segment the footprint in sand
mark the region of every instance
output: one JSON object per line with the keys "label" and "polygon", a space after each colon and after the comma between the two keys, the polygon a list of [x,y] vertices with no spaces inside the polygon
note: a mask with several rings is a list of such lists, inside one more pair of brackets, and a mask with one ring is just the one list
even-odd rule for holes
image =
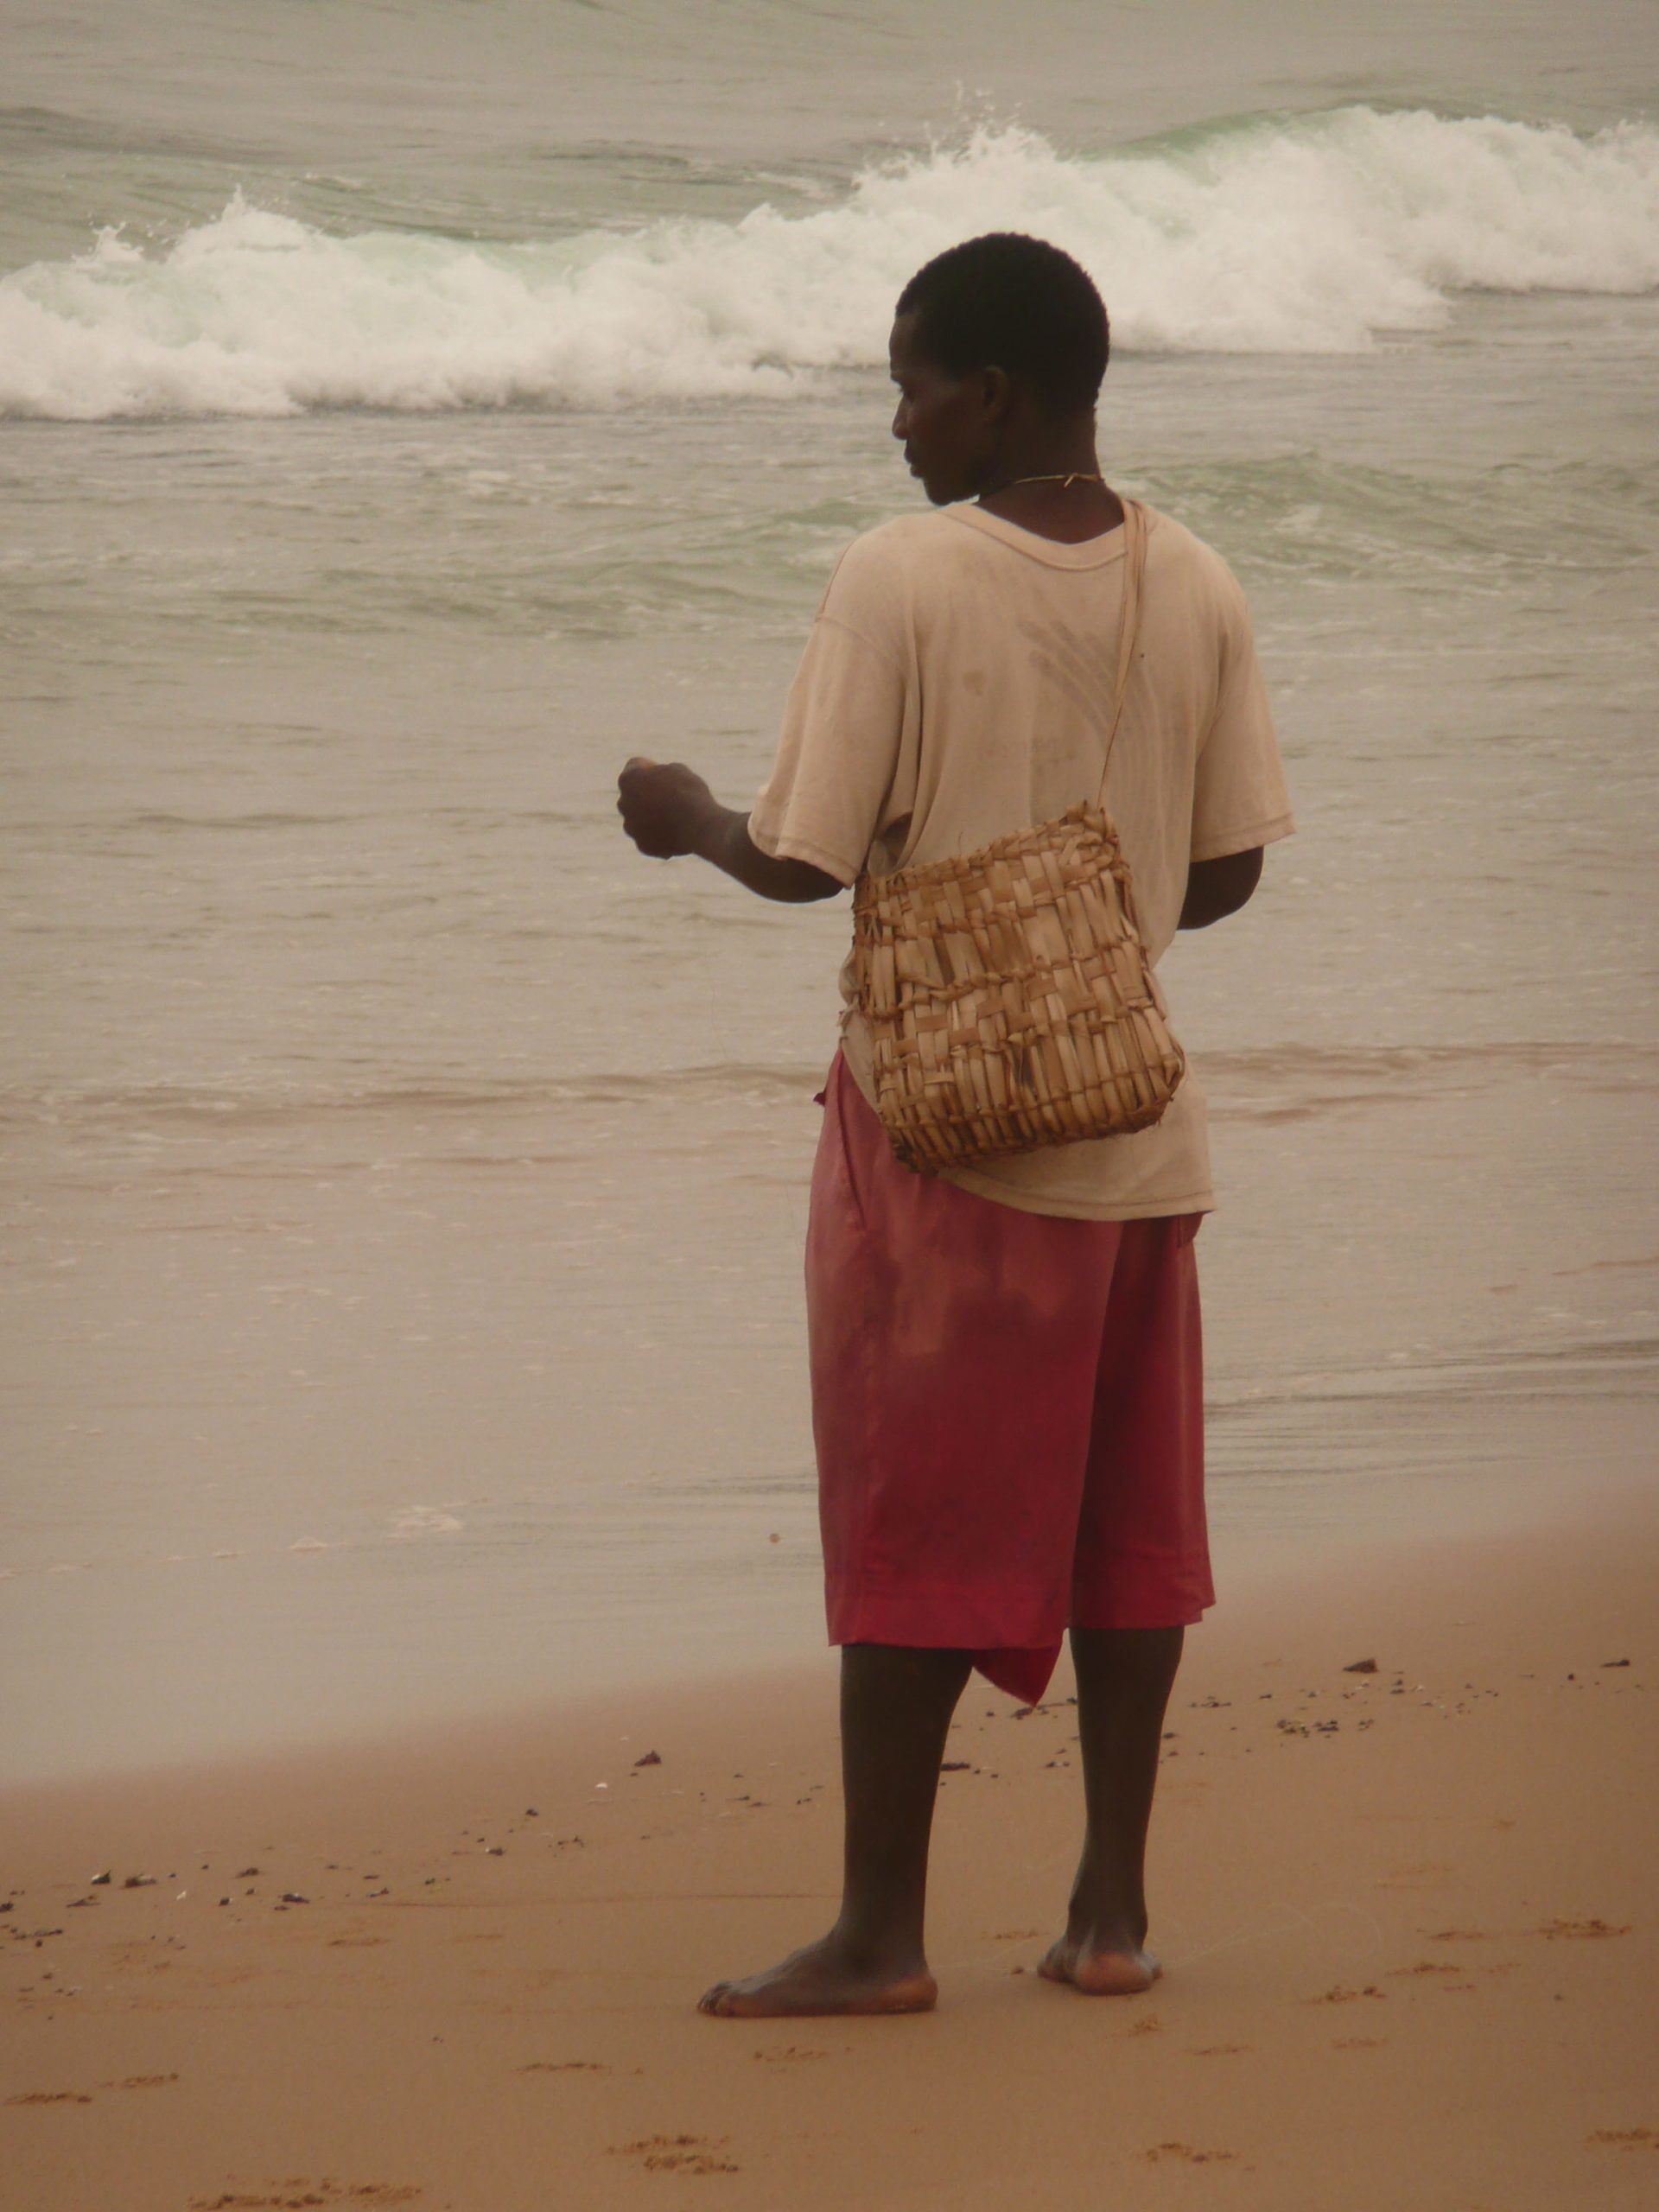
{"label": "footprint in sand", "polygon": [[1449,1963],[1424,1961],[1408,1967],[1389,1970],[1389,1978],[1456,1975],[1465,1970]]}
{"label": "footprint in sand", "polygon": [[728,2139],[704,2139],[688,2134],[675,2136],[654,2136],[632,2144],[610,2146],[613,2154],[638,2158],[645,2171],[700,2175],[734,2174],[741,2171],[736,2164],[721,2156]]}
{"label": "footprint in sand", "polygon": [[1147,2149],[1144,2155],[1150,2162],[1169,2159],[1196,2164],[1231,2162],[1237,2155],[1227,2150],[1200,2150],[1179,2142],[1167,2142]]}
{"label": "footprint in sand", "polygon": [[1339,2050],[1367,2050],[1384,2047],[1387,2039],[1360,2037],[1350,2037],[1333,2039],[1333,2048]]}
{"label": "footprint in sand", "polygon": [[775,2050],[756,2050],[752,2055],[757,2061],[771,2063],[799,2063],[823,2058],[828,2054],[821,2050],[798,2048],[791,2045]]}
{"label": "footprint in sand", "polygon": [[521,2073],[560,2073],[580,2072],[602,2073],[610,2071],[609,2067],[602,2063],[581,2060],[572,2060],[563,2062],[531,2062],[515,2069]]}
{"label": "footprint in sand", "polygon": [[1630,1932],[1630,1924],[1614,1925],[1598,1918],[1576,1919],[1555,1918],[1542,1923],[1536,1932],[1546,1939],[1602,1940],[1619,1937]]}
{"label": "footprint in sand", "polygon": [[1456,1872],[1452,1866],[1440,1862],[1416,1862],[1402,1864],[1390,1869],[1382,1878],[1379,1886],[1406,1889],[1416,1887],[1433,1888]]}
{"label": "footprint in sand", "polygon": [[1598,2130],[1586,2138],[1586,2144],[1591,2146],[1618,2148],[1628,2151],[1649,2149],[1659,2151],[1659,2128],[1637,2127],[1625,2130]]}
{"label": "footprint in sand", "polygon": [[137,2075],[99,2082],[97,2086],[103,2088],[136,2089],[161,2087],[177,2082],[181,2077],[177,2072],[158,2075]]}
{"label": "footprint in sand", "polygon": [[1188,2055],[1200,2056],[1240,2055],[1249,2052],[1253,2047],[1224,2044],[1215,2045],[1193,2048]]}
{"label": "footprint in sand", "polygon": [[194,2197],[189,2200],[190,2212],[310,2212],[311,2208],[340,2206],[370,2208],[387,2208],[413,2203],[424,2192],[417,2187],[379,2183],[342,2183],[327,2177],[315,2182],[307,2177],[290,2177],[281,2182],[264,2183],[258,2191],[228,2191],[213,2197]]}
{"label": "footprint in sand", "polygon": [[1382,1999],[1386,1994],[1374,1985],[1368,1985],[1357,1989],[1339,1984],[1308,2001],[1316,2004],[1336,2004],[1354,2001],[1363,1999]]}
{"label": "footprint in sand", "polygon": [[36,2091],[20,2093],[9,2096],[5,2101],[8,2106],[39,2106],[65,2103],[86,2104],[94,2101],[90,2094],[63,2090],[60,2091]]}

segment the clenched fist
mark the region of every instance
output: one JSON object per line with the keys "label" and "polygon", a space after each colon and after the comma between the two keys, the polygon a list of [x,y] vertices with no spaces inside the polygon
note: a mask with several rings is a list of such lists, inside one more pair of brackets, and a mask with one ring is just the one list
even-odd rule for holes
{"label": "clenched fist", "polygon": [[625,831],[645,856],[667,859],[696,851],[698,836],[717,807],[706,781],[683,763],[658,764],[640,755],[628,760],[620,774],[617,806]]}

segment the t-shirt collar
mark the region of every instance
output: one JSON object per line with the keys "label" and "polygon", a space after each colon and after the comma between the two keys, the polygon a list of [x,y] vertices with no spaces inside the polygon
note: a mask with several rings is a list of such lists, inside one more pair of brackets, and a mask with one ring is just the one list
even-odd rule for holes
{"label": "t-shirt collar", "polygon": [[1124,556],[1125,532],[1122,524],[1104,534],[1072,544],[1048,538],[967,501],[950,505],[942,511],[945,518],[976,530],[1047,566],[1070,569],[1085,569],[1106,565]]}

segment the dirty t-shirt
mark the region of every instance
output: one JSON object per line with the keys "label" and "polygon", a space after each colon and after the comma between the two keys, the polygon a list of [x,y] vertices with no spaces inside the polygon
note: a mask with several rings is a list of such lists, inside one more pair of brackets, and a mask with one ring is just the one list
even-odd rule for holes
{"label": "dirty t-shirt", "polygon": [[[1117,661],[1125,533],[1122,527],[1079,544],[1057,543],[969,504],[888,522],[851,542],[835,568],[788,700],[777,762],[750,815],[749,835],[762,852],[806,861],[850,887],[859,876],[970,852],[1004,834],[1052,819],[1098,791]],[[1175,935],[1190,864],[1262,845],[1292,831],[1288,797],[1243,594],[1224,560],[1180,524],[1150,510],[1140,632],[1104,798],[1130,867],[1141,934],[1154,964]],[[957,1185],[1027,1211],[1116,1220],[1208,1210],[1213,1204],[1203,1090],[1192,1064],[1163,1119],[1146,1130],[945,1171]],[[874,1105],[870,1038],[855,1004],[851,956],[842,971],[842,1046],[851,1076]],[[1170,1016],[1185,1045],[1180,1006]]]}

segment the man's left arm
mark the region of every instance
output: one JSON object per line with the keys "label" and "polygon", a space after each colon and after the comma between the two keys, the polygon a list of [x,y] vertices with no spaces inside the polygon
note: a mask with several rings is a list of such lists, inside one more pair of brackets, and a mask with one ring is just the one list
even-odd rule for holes
{"label": "man's left arm", "polygon": [[1254,895],[1262,875],[1263,847],[1290,833],[1294,826],[1278,746],[1255,648],[1248,606],[1232,573],[1217,562],[1217,684],[1216,707],[1196,761],[1188,880],[1178,928],[1200,930],[1240,910]]}
{"label": "man's left arm", "polygon": [[683,763],[658,764],[637,755],[620,772],[618,806],[625,831],[645,856],[664,859],[693,855],[702,857],[760,896],[784,903],[809,903],[829,898],[846,887],[836,877],[801,859],[766,855],[752,842],[746,814],[721,805],[702,778]]}
{"label": "man's left arm", "polygon": [[1262,874],[1263,848],[1256,846],[1240,852],[1192,863],[1178,927],[1183,930],[1202,929],[1240,910],[1252,897]]}

